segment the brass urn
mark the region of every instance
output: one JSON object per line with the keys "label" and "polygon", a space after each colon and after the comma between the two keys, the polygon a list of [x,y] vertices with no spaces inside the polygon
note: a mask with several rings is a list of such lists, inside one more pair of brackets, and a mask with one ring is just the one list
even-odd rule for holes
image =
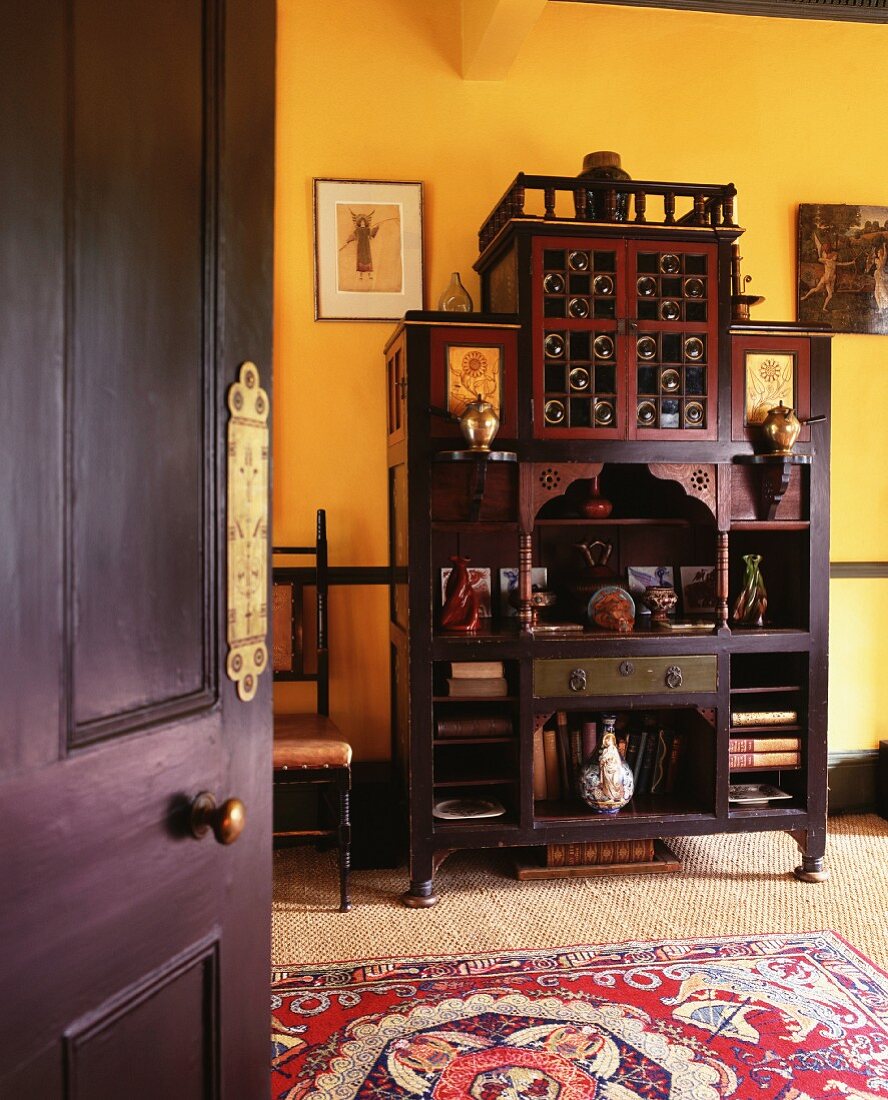
{"label": "brass urn", "polygon": [[802,426],[793,409],[786,406],[782,402],[770,409],[761,425],[762,431],[769,451],[777,455],[790,455]]}
{"label": "brass urn", "polygon": [[467,405],[459,421],[461,430],[470,451],[479,452],[489,452],[491,444],[498,430],[500,422],[493,406],[478,393],[476,400]]}

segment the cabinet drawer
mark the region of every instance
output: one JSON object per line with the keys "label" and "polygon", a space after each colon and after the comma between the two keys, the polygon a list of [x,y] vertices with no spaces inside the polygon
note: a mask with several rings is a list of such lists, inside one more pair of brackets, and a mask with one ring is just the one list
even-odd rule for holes
{"label": "cabinet drawer", "polygon": [[534,662],[534,696],[539,697],[622,695],[634,695],[676,692],[709,692],[717,690],[717,656],[709,655],[654,657],[615,657],[584,659],[539,659]]}

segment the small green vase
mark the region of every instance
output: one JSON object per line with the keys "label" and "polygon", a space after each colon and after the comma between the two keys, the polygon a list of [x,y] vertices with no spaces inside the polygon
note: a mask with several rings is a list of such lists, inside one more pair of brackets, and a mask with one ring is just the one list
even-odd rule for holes
{"label": "small green vase", "polygon": [[743,555],[745,566],[743,587],[735,602],[731,619],[739,625],[760,627],[764,625],[764,615],[767,608],[767,593],[760,569],[762,556],[757,554]]}

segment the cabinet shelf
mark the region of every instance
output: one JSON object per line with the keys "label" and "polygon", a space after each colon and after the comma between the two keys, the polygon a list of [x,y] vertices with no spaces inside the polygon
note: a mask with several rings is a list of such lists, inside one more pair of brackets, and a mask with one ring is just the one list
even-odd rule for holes
{"label": "cabinet shelf", "polygon": [[641,818],[658,820],[678,817],[699,819],[715,816],[677,795],[641,795],[634,798],[615,815],[600,815],[590,809],[585,811],[576,801],[565,801],[541,800],[534,803],[534,815],[536,824],[573,823],[589,824],[602,829],[610,823],[617,821],[624,822]]}
{"label": "cabinet shelf", "polygon": [[734,767],[729,767],[729,774],[733,775],[757,772],[773,772],[771,773],[800,771],[804,769],[804,764],[778,766],[765,764],[765,765]]}
{"label": "cabinet shelf", "polygon": [[469,788],[508,785],[516,782],[513,776],[494,776],[492,777],[477,777],[467,778],[451,777],[434,780],[433,784],[434,788]]}
{"label": "cabinet shelf", "polygon": [[729,810],[729,822],[741,821],[752,822],[761,821],[769,819],[781,822],[780,828],[788,828],[793,824],[798,824],[807,820],[807,812],[802,808],[795,806],[788,806],[784,803],[779,806],[764,806],[744,809],[732,806]]}
{"label": "cabinet shelf", "polygon": [[802,686],[798,684],[791,684],[789,685],[747,686],[737,687],[733,687],[729,690],[732,695],[753,694],[762,694],[783,693],[798,692],[802,690]]}
{"label": "cabinet shelf", "polygon": [[464,839],[465,834],[483,834],[485,841],[490,838],[495,840],[498,834],[510,835],[516,833],[519,827],[513,815],[505,815],[497,818],[481,819],[467,819],[462,821],[451,819],[446,821],[439,819],[433,819],[434,834],[436,838],[443,837],[450,835],[458,839]]}
{"label": "cabinet shelf", "polygon": [[810,530],[810,521],[802,520],[738,520],[731,523],[731,531],[754,531],[795,532]]}
{"label": "cabinet shelf", "polygon": [[761,724],[759,725],[732,726],[729,731],[731,737],[744,737],[750,734],[760,734],[778,737],[787,732],[795,732],[804,730],[806,727],[799,724],[786,724],[776,725]]}
{"label": "cabinet shelf", "polygon": [[432,521],[431,530],[442,532],[450,531],[455,533],[466,532],[481,534],[518,532],[518,521],[492,520],[462,520]]}
{"label": "cabinet shelf", "polygon": [[553,517],[534,520],[537,527],[579,526],[614,527],[663,526],[686,527],[694,526],[690,521],[680,518],[669,518],[661,517],[651,518],[635,517],[594,519],[586,517]]}
{"label": "cabinet shelf", "polygon": [[513,703],[517,701],[517,696],[512,695],[498,696],[487,696],[483,695],[475,696],[463,696],[437,695],[432,697],[432,702],[437,703],[450,703],[471,704],[475,705],[481,703]]}
{"label": "cabinet shelf", "polygon": [[512,736],[497,736],[493,737],[466,737],[436,738],[431,741],[433,746],[445,746],[449,747],[454,746],[503,744],[514,744],[516,739]]}

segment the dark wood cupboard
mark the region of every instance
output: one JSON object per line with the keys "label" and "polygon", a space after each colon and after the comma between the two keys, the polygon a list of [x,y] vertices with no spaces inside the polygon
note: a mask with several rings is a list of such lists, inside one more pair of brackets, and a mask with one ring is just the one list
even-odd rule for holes
{"label": "dark wood cupboard", "polygon": [[[732,186],[624,182],[593,183],[558,177],[520,176],[481,230],[482,314],[408,313],[385,347],[388,379],[393,754],[409,811],[410,879],[407,904],[433,905],[435,868],[453,850],[484,847],[542,848],[550,844],[763,830],[790,831],[803,851],[798,876],[815,882],[825,877],[829,456],[829,422],[805,427],[791,455],[765,454],[759,420],[780,399],[806,417],[830,412],[829,329],[734,319],[739,291]],[[558,794],[540,789],[539,734],[555,723],[575,729],[613,713],[620,729],[665,726],[683,751],[667,789],[641,791],[615,815],[597,814],[578,797],[567,768]],[[626,587],[628,571],[661,565],[679,594],[679,611],[664,624],[637,608],[633,629],[625,634],[591,625],[585,612],[590,590],[580,549],[605,545],[614,583]],[[442,577],[454,560],[469,559],[483,593],[480,626],[467,634],[441,629]],[[500,409],[501,427],[490,454],[466,454],[454,418],[475,386]],[[760,556],[769,599],[762,626],[741,626],[730,618],[749,555]],[[773,738],[795,746],[789,764],[740,752]],[[494,816],[448,816],[440,807],[459,799],[495,806]],[[710,579],[711,603],[701,612],[682,582],[697,575]],[[762,783],[779,790],[779,797],[739,801],[735,791]],[[586,503],[593,491],[612,503],[611,514],[591,517]],[[539,589],[555,606],[534,608]]]}

